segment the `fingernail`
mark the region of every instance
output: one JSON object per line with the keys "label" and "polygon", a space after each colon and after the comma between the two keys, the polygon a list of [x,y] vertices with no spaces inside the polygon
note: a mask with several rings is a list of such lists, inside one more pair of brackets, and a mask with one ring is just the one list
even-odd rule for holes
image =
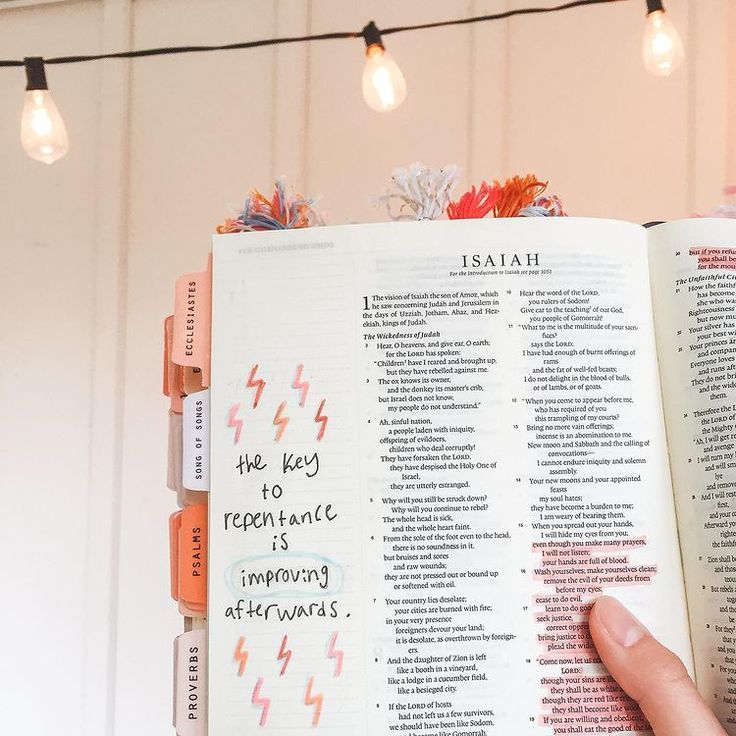
{"label": "fingernail", "polygon": [[614,641],[622,647],[631,647],[639,641],[646,635],[647,631],[639,621],[620,603],[612,597],[602,596],[595,604],[595,610],[600,622]]}

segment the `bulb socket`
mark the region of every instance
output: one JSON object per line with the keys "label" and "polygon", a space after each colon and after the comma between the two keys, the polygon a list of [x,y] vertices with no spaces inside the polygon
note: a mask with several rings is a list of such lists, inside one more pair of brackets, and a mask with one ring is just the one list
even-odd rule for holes
{"label": "bulb socket", "polygon": [[655,12],[662,11],[664,12],[664,8],[662,0],[646,0],[647,6],[647,16]]}
{"label": "bulb socket", "polygon": [[39,90],[47,90],[48,88],[45,72],[45,67],[43,57],[24,57],[24,63],[26,72],[27,82],[26,91]]}
{"label": "bulb socket", "polygon": [[370,48],[372,46],[378,46],[382,49],[386,49],[383,44],[381,35],[379,30],[373,21],[370,21],[362,30],[362,35],[366,44],[366,48]]}

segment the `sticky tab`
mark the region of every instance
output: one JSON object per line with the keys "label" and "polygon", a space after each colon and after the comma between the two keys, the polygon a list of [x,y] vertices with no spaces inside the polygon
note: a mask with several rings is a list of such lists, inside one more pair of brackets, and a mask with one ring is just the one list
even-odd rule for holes
{"label": "sticky tab", "polygon": [[173,724],[178,736],[204,736],[206,732],[207,708],[207,630],[203,628],[195,628],[177,636],[174,642],[174,703]]}
{"label": "sticky tab", "polygon": [[187,366],[182,369],[183,392],[187,395],[189,395],[203,390],[203,374],[200,368]]}
{"label": "sticky tab", "polygon": [[171,594],[179,603],[179,610],[184,616],[201,617],[206,613],[207,587],[207,530],[208,516],[206,502],[186,507],[170,517],[171,577]]}
{"label": "sticky tab", "polygon": [[211,268],[204,271],[186,274],[177,280],[175,290],[175,313],[174,317],[172,355],[174,363],[180,366],[197,368],[201,370],[203,387],[209,387],[210,369],[211,329]]}
{"label": "sticky tab", "polygon": [[183,402],[183,484],[185,488],[198,491],[209,491],[210,433],[210,390],[204,390],[186,397]]}
{"label": "sticky tab", "polygon": [[172,342],[171,338],[173,326],[173,315],[164,319],[163,352],[163,370],[162,391],[165,396],[170,397],[171,393],[172,364],[171,359],[171,352]]}
{"label": "sticky tab", "polygon": [[168,447],[167,478],[167,487],[173,491],[178,492],[183,487],[182,478],[183,415],[169,410]]}
{"label": "sticky tab", "polygon": [[184,416],[170,410],[169,417],[168,460],[167,469],[167,487],[176,492],[178,505],[182,508],[196,504],[207,503],[207,491],[188,490],[184,485],[183,480],[183,428]]}
{"label": "sticky tab", "polygon": [[174,363],[173,354],[174,315],[171,315],[164,320],[164,359],[163,382],[163,394],[171,398],[171,410],[181,414],[182,412],[183,382],[182,367]]}
{"label": "sticky tab", "polygon": [[171,597],[175,600],[179,601],[179,533],[181,526],[181,511],[173,513],[169,518],[170,567],[170,581]]}

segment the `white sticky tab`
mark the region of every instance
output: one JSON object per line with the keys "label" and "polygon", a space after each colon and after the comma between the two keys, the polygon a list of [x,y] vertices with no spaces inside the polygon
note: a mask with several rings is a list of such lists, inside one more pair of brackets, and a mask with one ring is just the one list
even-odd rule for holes
{"label": "white sticky tab", "polygon": [[209,491],[210,437],[210,390],[205,390],[188,395],[183,402],[183,486],[190,490]]}
{"label": "white sticky tab", "polygon": [[206,736],[207,705],[207,678],[206,674],[207,656],[207,631],[203,628],[187,631],[176,638],[174,648],[174,726],[178,736]]}
{"label": "white sticky tab", "polygon": [[182,415],[169,410],[168,458],[167,467],[167,484],[168,488],[178,493],[182,488]]}

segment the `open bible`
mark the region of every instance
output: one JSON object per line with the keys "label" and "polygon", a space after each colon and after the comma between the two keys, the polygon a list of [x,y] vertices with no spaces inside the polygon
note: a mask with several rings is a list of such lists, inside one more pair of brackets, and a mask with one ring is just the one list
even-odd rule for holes
{"label": "open bible", "polygon": [[208,721],[210,736],[246,733],[356,735],[598,734],[647,732],[647,723],[601,665],[587,632],[587,612],[598,594],[614,594],[683,660],[729,734],[736,730],[736,221],[708,219],[675,222],[648,229],[624,222],[571,218],[369,224],[214,237],[212,265],[211,447],[209,472]]}

